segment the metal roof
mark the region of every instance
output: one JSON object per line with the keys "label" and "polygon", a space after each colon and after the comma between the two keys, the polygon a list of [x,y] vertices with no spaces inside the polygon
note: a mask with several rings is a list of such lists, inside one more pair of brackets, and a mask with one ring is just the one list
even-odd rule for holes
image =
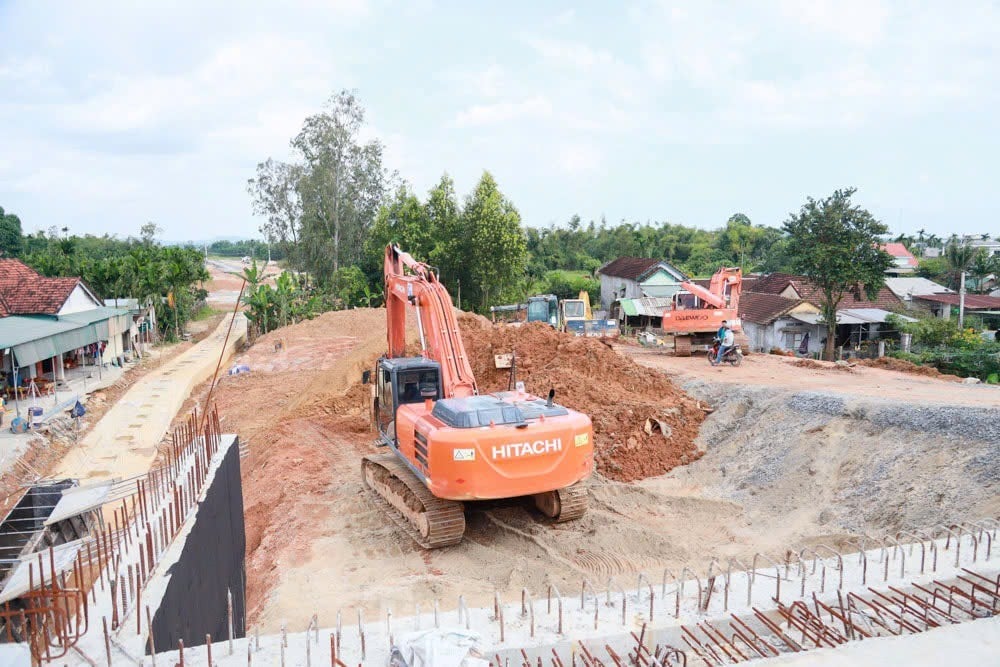
{"label": "metal roof", "polygon": [[[884,323],[889,315],[894,315],[906,321],[916,321],[915,319],[875,308],[859,308],[855,309],[845,309],[837,311],[837,324],[852,324],[856,325],[878,323]],[[791,317],[805,323],[816,325],[821,324],[822,315],[817,313],[790,313]]]}
{"label": "metal roof", "polygon": [[672,297],[643,297],[639,298],[620,299],[619,302],[623,313],[627,316],[643,316],[662,317],[663,313],[672,303]]}
{"label": "metal roof", "polygon": [[50,317],[9,316],[0,319],[0,348],[10,348],[28,342],[85,327],[86,325],[78,322],[57,320]]}

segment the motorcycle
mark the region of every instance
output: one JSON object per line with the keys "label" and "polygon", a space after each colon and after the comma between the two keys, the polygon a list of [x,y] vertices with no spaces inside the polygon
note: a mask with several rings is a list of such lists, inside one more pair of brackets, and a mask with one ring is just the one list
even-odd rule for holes
{"label": "motorcycle", "polygon": [[741,349],[738,345],[733,347],[726,352],[720,362],[716,361],[721,344],[722,343],[717,337],[708,352],[708,360],[712,366],[728,363],[735,367],[740,365],[743,358],[743,354]]}

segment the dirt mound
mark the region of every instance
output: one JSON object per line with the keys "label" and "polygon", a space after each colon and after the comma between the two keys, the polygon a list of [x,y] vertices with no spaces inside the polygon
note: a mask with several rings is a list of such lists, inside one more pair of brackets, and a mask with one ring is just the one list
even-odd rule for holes
{"label": "dirt mound", "polygon": [[943,374],[934,367],[915,364],[909,361],[886,356],[880,358],[859,360],[859,363],[866,366],[930,377],[935,377],[946,380],[956,381],[960,381],[961,378],[953,375]]}
{"label": "dirt mound", "polygon": [[799,359],[790,363],[796,367],[820,370],[829,370],[847,372],[854,372],[851,366],[838,364],[829,362],[823,362],[811,359]]}
{"label": "dirt mound", "polygon": [[[693,443],[705,414],[696,403],[662,374],[642,367],[618,354],[597,339],[576,337],[558,332],[543,324],[529,323],[519,327],[493,326],[484,317],[461,313],[458,320],[480,392],[507,390],[511,371],[495,368],[494,355],[515,352],[518,377],[532,393],[545,396],[550,388],[555,389],[557,402],[589,415],[593,421],[597,469],[606,476],[619,481],[630,481],[663,474],[675,467],[697,459],[702,454]],[[647,419],[659,420],[665,427],[665,435],[658,432],[659,423],[647,433]]]}

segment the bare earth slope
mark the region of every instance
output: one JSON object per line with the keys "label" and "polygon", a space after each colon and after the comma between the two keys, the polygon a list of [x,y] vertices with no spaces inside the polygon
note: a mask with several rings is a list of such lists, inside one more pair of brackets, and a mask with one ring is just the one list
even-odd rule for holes
{"label": "bare earth slope", "polygon": [[[953,416],[969,427],[960,441],[951,441],[915,412],[902,430],[885,424],[883,411],[844,415],[842,405],[786,396],[773,387],[746,388],[682,376],[675,380],[632,364],[597,341],[584,341],[545,330],[493,328],[474,317],[462,316],[463,331],[482,390],[506,388],[507,374],[491,369],[492,355],[517,346],[522,378],[537,394],[555,386],[560,402],[589,411],[594,420],[599,462],[606,475],[641,481],[619,482],[599,474],[591,480],[591,509],[581,521],[558,525],[542,522],[520,503],[500,503],[469,508],[467,537],[456,547],[424,553],[387,520],[361,488],[360,458],[373,450],[374,435],[367,430],[367,390],[357,379],[385,347],[384,309],[334,312],[265,336],[236,361],[251,366],[250,374],[223,378],[216,392],[225,425],[251,444],[243,473],[248,545],[248,604],[251,624],[269,630],[305,627],[313,612],[326,620],[361,607],[370,618],[390,608],[397,616],[440,599],[442,609],[453,608],[460,593],[472,604],[490,604],[494,590],[513,600],[524,585],[538,595],[551,580],[566,591],[585,575],[602,588],[610,575],[629,582],[640,569],[659,574],[664,567],[704,566],[711,557],[747,559],[757,551],[783,553],[791,541],[839,544],[865,530],[875,532],[937,515],[937,507],[949,506],[948,518],[988,510],[996,491],[996,440],[971,433],[980,422],[966,414]],[[914,442],[911,458],[868,467],[871,450],[863,447],[872,433],[878,447],[899,439],[896,456]],[[645,418],[659,413],[672,431],[670,440],[643,432]],[[902,386],[918,378],[876,369],[865,369]],[[943,472],[958,461],[969,466],[962,482]],[[635,468],[629,451],[655,461],[651,468]],[[907,492],[908,485],[930,483],[938,475],[941,484]],[[698,399],[718,406],[706,420]],[[683,460],[696,462],[655,477]],[[959,386],[931,380],[948,390]]]}

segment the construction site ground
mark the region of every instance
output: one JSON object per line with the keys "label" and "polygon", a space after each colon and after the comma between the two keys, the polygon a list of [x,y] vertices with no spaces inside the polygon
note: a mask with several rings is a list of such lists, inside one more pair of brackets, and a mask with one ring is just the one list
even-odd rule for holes
{"label": "construction site ground", "polygon": [[[822,543],[848,550],[851,539],[866,532],[883,534],[909,527],[994,515],[999,511],[1000,429],[995,420],[996,390],[879,369],[803,368],[782,359],[752,356],[739,368],[710,368],[703,357],[677,359],[554,332],[541,325],[496,328],[480,317],[463,314],[459,321],[481,391],[506,389],[510,373],[493,368],[493,355],[516,351],[520,378],[538,395],[555,388],[558,401],[592,415],[598,472],[590,481],[590,510],[581,521],[552,525],[519,501],[474,505],[467,510],[467,535],[459,546],[427,552],[410,541],[366,494],[360,479],[361,456],[377,451],[368,423],[369,388],[360,384],[361,374],[385,348],[385,310],[362,309],[330,313],[265,335],[233,360],[251,372],[223,377],[214,392],[225,430],[237,431],[250,448],[243,470],[247,541],[247,599],[250,625],[266,631],[306,625],[314,612],[327,621],[360,608],[371,619],[390,608],[396,616],[429,609],[436,598],[447,609],[463,594],[469,604],[491,604],[494,590],[514,601],[523,587],[540,594],[551,581],[567,590],[585,576],[602,588],[610,576],[631,582],[639,570],[655,573],[734,557],[747,562],[757,551],[779,554],[794,546]],[[195,391],[190,403],[204,402],[208,384]]]}

